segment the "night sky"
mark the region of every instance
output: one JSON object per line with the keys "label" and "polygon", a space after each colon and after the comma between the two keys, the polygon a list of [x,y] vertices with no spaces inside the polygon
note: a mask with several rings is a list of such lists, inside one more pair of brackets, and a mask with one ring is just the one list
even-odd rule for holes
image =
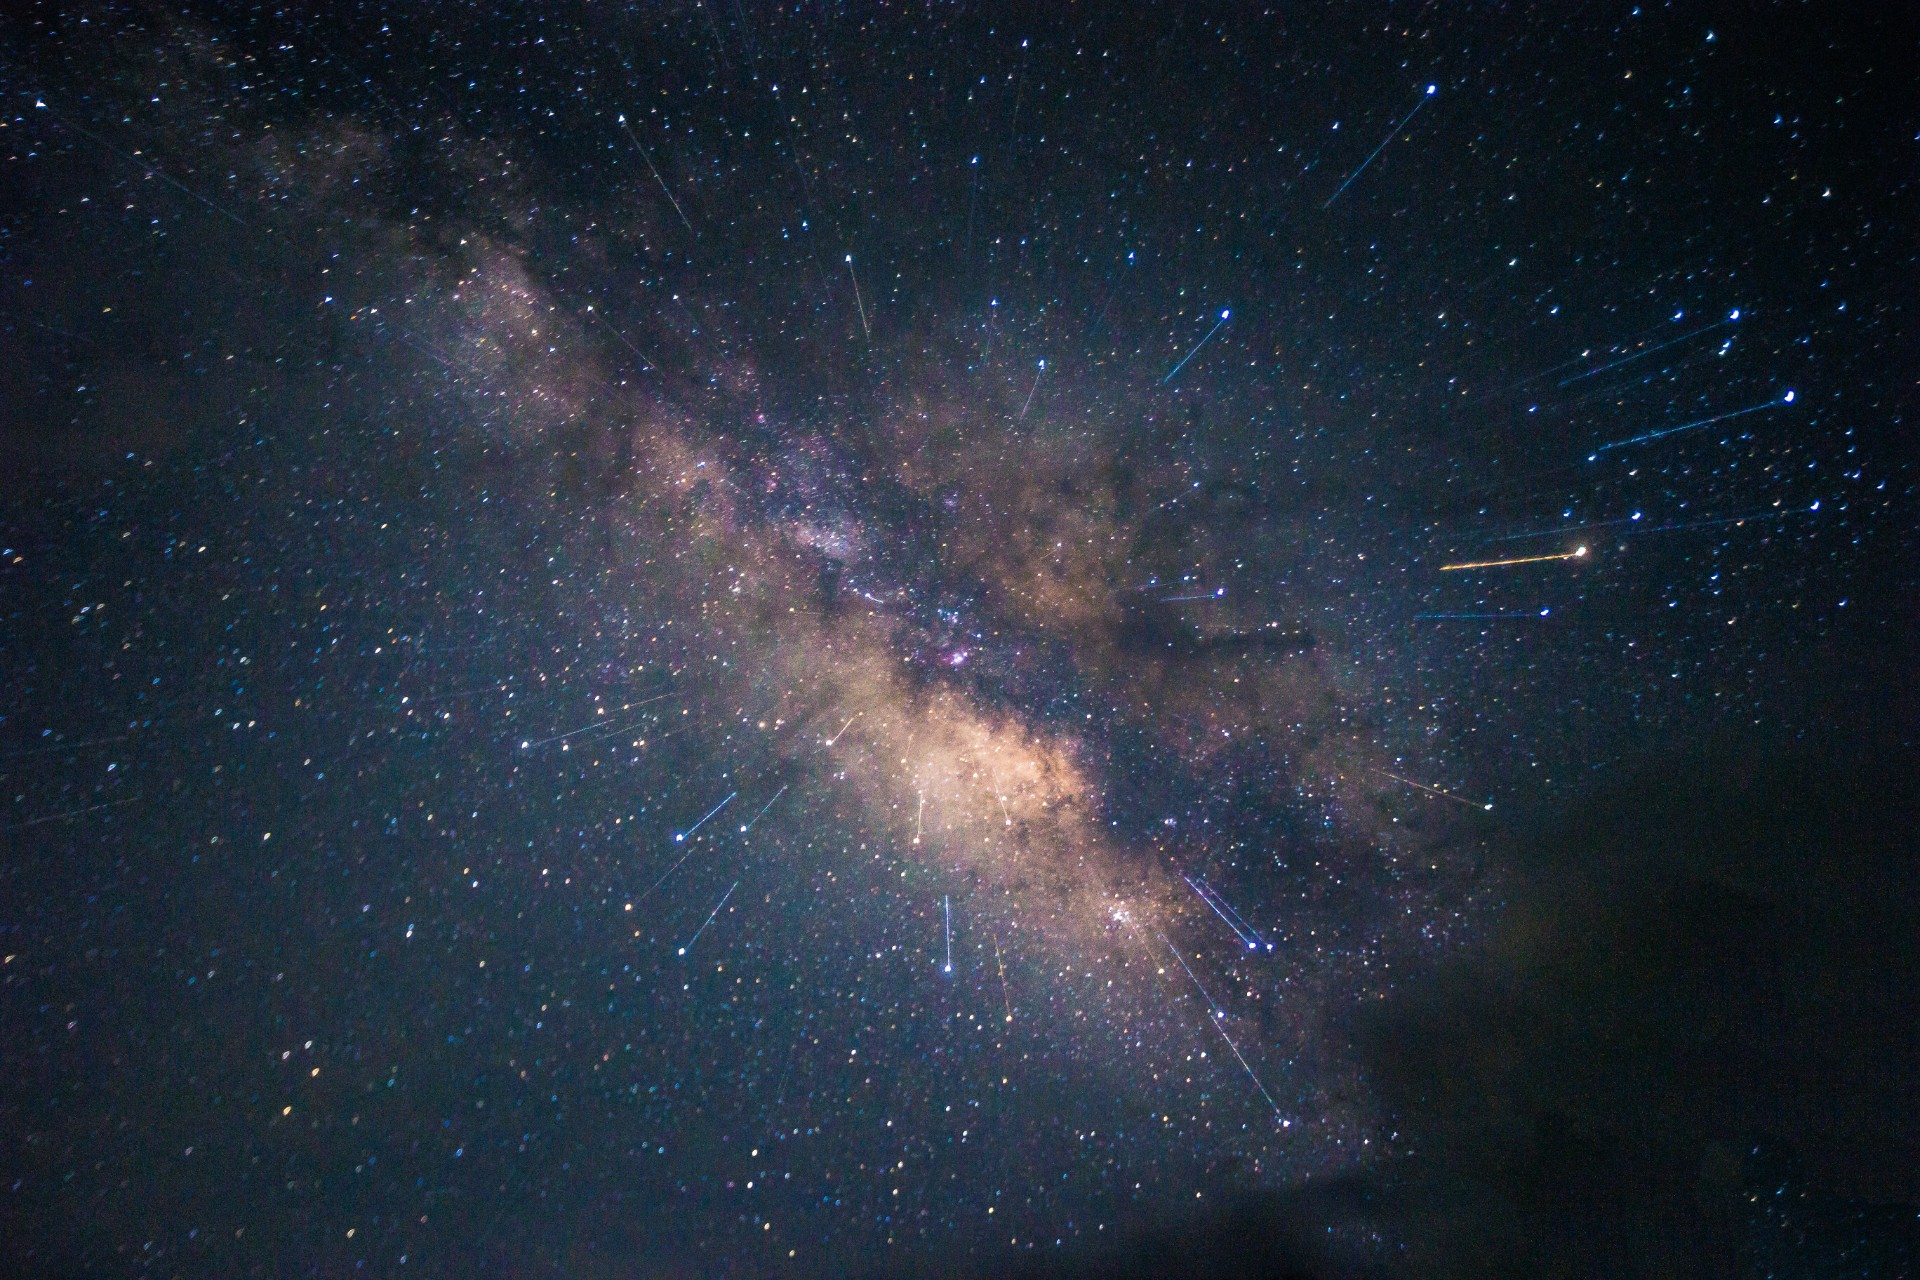
{"label": "night sky", "polygon": [[1917,24],[1892,5],[835,5],[831,4],[15,5],[0,50],[0,1236],[23,1273],[112,1275],[1898,1274],[1911,1263],[1920,1152],[1915,586]]}

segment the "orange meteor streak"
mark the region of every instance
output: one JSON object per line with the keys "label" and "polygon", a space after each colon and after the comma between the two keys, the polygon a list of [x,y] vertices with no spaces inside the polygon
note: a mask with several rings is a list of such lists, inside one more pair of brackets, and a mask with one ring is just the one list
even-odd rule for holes
{"label": "orange meteor streak", "polygon": [[1589,549],[1585,546],[1580,546],[1570,552],[1486,561],[1449,564],[1440,566],[1440,571],[1454,571],[1509,566],[1560,560],[1580,559],[1587,556]]}

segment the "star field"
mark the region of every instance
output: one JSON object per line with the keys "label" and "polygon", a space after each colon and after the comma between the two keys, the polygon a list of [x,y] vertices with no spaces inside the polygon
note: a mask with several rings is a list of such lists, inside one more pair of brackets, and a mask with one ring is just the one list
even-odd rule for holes
{"label": "star field", "polygon": [[[1783,4],[1729,17],[1690,5],[1464,10],[803,5],[714,1],[656,6],[32,6],[7,21],[0,136],[0,450],[11,476],[0,504],[0,922],[5,1231],[30,1269],[94,1274],[990,1274],[1088,1259],[1147,1228],[1305,1187],[1382,1187],[1454,1149],[1378,1048],[1379,1026],[1467,956],[1530,954],[1535,846],[1583,850],[1595,801],[1689,752],[1757,760],[1902,711],[1915,530],[1911,416],[1914,103],[1907,27]],[[1308,1212],[1326,1274],[1463,1274],[1421,1217],[1380,1200]],[[1675,1158],[1689,1170],[1756,1126],[1810,1145],[1851,1125],[1753,1104]],[[1823,1186],[1874,1199],[1913,1198],[1910,1180],[1845,1175],[1814,1151]]]}

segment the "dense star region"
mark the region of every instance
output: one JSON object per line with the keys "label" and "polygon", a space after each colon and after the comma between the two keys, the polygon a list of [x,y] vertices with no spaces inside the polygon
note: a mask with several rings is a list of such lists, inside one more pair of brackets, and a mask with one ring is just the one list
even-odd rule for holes
{"label": "dense star region", "polygon": [[1178,1271],[1215,1250],[1287,1274],[1756,1274],[1909,1256],[1920,1106],[1911,1077],[1912,740],[1914,28],[1787,3],[1721,16],[1693,6],[810,6],[702,0],[654,5],[33,5],[8,18],[0,72],[0,663],[1,1234],[11,1257],[44,1274],[814,1275]]}

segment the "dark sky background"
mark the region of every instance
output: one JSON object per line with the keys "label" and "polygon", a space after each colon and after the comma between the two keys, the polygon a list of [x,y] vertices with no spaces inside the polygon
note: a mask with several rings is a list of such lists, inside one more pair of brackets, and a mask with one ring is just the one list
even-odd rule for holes
{"label": "dark sky background", "polygon": [[15,6],[0,32],[0,1239],[17,1269],[48,1275],[1898,1275],[1912,1266],[1920,1154],[1914,646],[1916,22],[1887,5],[850,6],[705,4]]}

